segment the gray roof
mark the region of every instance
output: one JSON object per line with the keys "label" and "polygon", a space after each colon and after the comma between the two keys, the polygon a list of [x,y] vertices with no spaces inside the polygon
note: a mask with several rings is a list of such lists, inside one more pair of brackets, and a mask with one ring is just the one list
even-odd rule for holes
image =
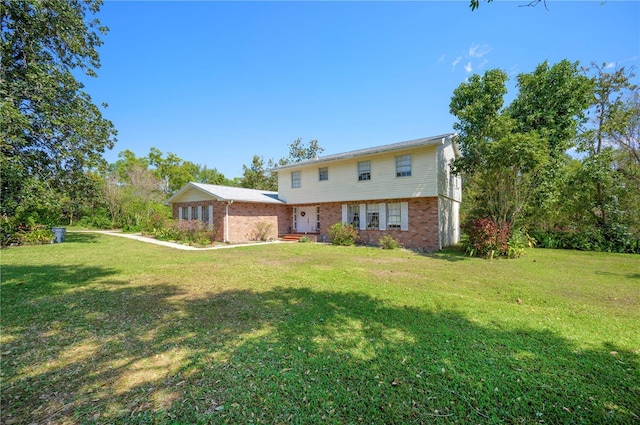
{"label": "gray roof", "polygon": [[441,144],[445,139],[454,137],[456,133],[449,133],[431,137],[418,139],[368,148],[341,153],[318,157],[313,159],[302,161],[273,168],[272,171],[277,171],[289,168],[300,167],[332,161],[348,159],[362,156],[394,151],[403,150],[409,148],[421,146],[427,146]]}
{"label": "gray roof", "polygon": [[173,203],[175,199],[181,197],[179,196],[192,188],[197,189],[215,198],[219,201],[231,201],[257,203],[262,203],[283,204],[284,202],[278,198],[278,193],[273,191],[269,191],[253,189],[207,184],[190,182],[183,187],[167,201],[168,204]]}

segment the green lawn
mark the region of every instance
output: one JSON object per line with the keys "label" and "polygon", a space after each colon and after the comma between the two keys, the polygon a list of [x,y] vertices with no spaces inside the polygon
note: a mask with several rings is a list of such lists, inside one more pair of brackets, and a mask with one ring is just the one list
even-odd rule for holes
{"label": "green lawn", "polygon": [[397,424],[420,423],[640,423],[640,256],[531,249],[522,259],[489,261],[468,258],[454,251],[423,256],[412,252],[307,244],[278,244],[196,252],[176,250],[110,236],[68,233],[63,244],[1,250],[1,423],[258,423]]}

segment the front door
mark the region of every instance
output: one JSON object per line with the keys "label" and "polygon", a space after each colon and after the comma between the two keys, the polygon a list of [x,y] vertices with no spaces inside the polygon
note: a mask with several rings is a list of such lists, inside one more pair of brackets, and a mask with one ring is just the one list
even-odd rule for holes
{"label": "front door", "polygon": [[296,221],[297,227],[296,229],[298,233],[315,233],[317,220],[316,213],[316,206],[312,207],[298,207]]}

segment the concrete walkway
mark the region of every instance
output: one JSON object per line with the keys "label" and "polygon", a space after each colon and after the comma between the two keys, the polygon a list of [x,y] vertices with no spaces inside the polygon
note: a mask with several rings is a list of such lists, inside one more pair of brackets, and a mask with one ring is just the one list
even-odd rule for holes
{"label": "concrete walkway", "polygon": [[200,248],[176,243],[158,240],[153,238],[143,236],[139,234],[135,234],[123,233],[119,231],[99,230],[89,230],[85,231],[71,231],[68,233],[96,233],[127,238],[144,242],[163,246],[181,250],[199,251],[208,250],[234,248],[268,244],[283,243],[283,241],[263,242],[255,243],[222,245],[209,247]]}

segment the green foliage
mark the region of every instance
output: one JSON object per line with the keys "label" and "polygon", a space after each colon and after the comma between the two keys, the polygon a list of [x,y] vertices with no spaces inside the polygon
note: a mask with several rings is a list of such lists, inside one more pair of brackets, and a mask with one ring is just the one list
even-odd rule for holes
{"label": "green foliage", "polygon": [[[83,89],[83,84],[75,78],[79,72],[92,77],[100,64],[97,47],[101,45],[100,35],[107,31],[93,15],[99,11],[101,0],[43,2],[35,0],[3,1],[0,10],[0,89],[2,125],[0,129],[0,177],[1,185],[0,214],[11,216],[17,213],[24,216],[46,216],[43,220],[52,221],[49,216],[60,214],[60,200],[65,196],[77,201],[89,195],[82,190],[88,169],[104,164],[102,153],[113,146],[116,132],[112,123],[103,117],[100,109]],[[56,201],[43,206],[52,207],[52,211],[45,213],[41,206],[28,199],[33,183],[47,187]],[[29,212],[29,206],[34,206],[37,211]]]}
{"label": "green foliage", "polygon": [[383,235],[378,239],[378,243],[381,248],[384,249],[392,250],[397,249],[401,247],[401,244],[395,239],[390,235]]}
{"label": "green foliage", "polygon": [[54,238],[54,234],[51,229],[46,226],[42,225],[33,225],[27,229],[23,229],[18,232],[18,238],[19,244],[30,245],[38,245],[47,244],[51,243]]}
{"label": "green foliage", "polygon": [[328,236],[334,246],[335,245],[348,246],[353,245],[359,241],[360,241],[359,231],[351,224],[339,223],[335,223],[328,228]]}
{"label": "green foliage", "polygon": [[252,239],[258,241],[267,241],[271,239],[273,228],[273,223],[259,222],[255,225],[252,237]]}
{"label": "green foliage", "polygon": [[313,241],[307,236],[303,236],[297,241],[300,243],[310,243]]}
{"label": "green foliage", "polygon": [[107,210],[105,209],[99,209],[90,214],[91,215],[86,215],[80,219],[77,223],[78,226],[91,229],[110,229],[114,226]]}
{"label": "green foliage", "polygon": [[199,220],[165,220],[160,216],[156,216],[154,220],[156,227],[147,232],[160,240],[169,240],[184,244],[200,246],[206,246],[212,244],[215,239],[215,230],[210,230],[205,223]]}
{"label": "green foliage", "polygon": [[5,216],[7,215],[0,215],[0,247],[5,247],[10,245],[19,243],[18,236],[18,232],[19,228],[18,224],[14,218]]}
{"label": "green foliage", "polygon": [[542,248],[567,249],[586,251],[612,252],[623,253],[640,254],[640,237],[633,235],[626,226],[617,224],[600,227],[592,227],[581,230],[566,229],[548,230],[537,230],[530,232],[537,242],[537,246]]}

